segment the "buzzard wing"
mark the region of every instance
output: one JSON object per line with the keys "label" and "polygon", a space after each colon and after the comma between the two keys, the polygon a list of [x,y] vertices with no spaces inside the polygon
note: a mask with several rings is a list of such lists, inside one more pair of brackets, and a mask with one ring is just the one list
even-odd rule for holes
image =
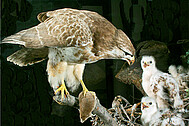
{"label": "buzzard wing", "polygon": [[91,43],[92,43],[92,33],[89,27],[89,26],[92,21],[90,18],[83,13],[77,10],[69,9],[60,9],[62,10],[58,10],[40,13],[38,16],[38,19],[41,23],[36,26],[33,27],[19,32],[4,39],[3,42],[4,43],[20,44],[23,45],[28,48],[32,48],[53,47],[68,47],[85,46]]}
{"label": "buzzard wing", "polygon": [[19,50],[14,53],[8,57],[7,56],[7,61],[13,62],[13,63],[17,65],[22,66],[32,65],[32,64],[40,62],[44,60],[48,57],[48,48],[39,48],[35,49],[31,48],[23,48]]}

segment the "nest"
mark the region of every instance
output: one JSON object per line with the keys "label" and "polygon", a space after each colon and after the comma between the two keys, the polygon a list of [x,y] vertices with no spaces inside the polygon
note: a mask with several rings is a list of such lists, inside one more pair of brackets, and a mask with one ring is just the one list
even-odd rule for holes
{"label": "nest", "polygon": [[[132,105],[128,102],[128,100],[121,96],[116,96],[113,101],[112,104],[112,108],[108,109],[108,112],[117,123],[120,126],[125,126],[129,125],[134,126],[141,126],[140,120],[141,112],[139,106],[140,108],[140,103],[139,103]],[[104,126],[105,124],[98,116],[94,115],[93,114],[91,121],[93,126]]]}

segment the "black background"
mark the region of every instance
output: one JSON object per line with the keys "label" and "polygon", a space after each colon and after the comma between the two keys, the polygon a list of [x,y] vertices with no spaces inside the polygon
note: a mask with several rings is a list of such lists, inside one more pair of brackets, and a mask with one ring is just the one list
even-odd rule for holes
{"label": "black background", "polygon": [[[143,4],[137,0],[27,0],[1,0],[1,38],[11,35],[21,30],[37,25],[39,22],[36,17],[38,13],[51,10],[67,7],[97,11],[111,22],[118,28],[122,29],[129,37],[132,41],[133,45],[136,47],[139,42],[146,40],[157,40],[166,43],[170,50],[171,51],[169,64],[184,64],[180,58],[188,49],[188,43],[184,44],[177,44],[178,40],[189,38],[188,11],[189,4],[188,0],[146,0],[148,1],[143,0]],[[47,126],[63,126],[92,125],[88,119],[84,124],[80,123],[78,110],[70,107],[60,106],[53,102],[52,97],[52,90],[48,83],[46,69],[46,61],[30,66],[24,67],[20,67],[6,61],[6,57],[8,56],[20,48],[18,45],[3,44],[1,47],[1,124],[4,126]],[[140,92],[132,85],[127,85],[118,81],[114,76],[115,76],[122,66],[124,62],[119,60],[103,60],[93,64],[87,65],[84,76],[84,80],[89,90],[94,90],[101,102],[105,107],[110,108],[113,98],[117,95],[121,95],[128,99],[132,103],[139,101],[142,96]],[[142,17],[137,16],[134,11],[135,7],[139,7],[139,13]],[[142,25],[142,30],[137,31],[136,28],[140,25]],[[95,74],[99,74],[95,79],[91,80]],[[100,68],[95,70],[91,68],[94,67]],[[135,37],[136,33],[139,37]],[[118,21],[118,15],[120,16]]]}

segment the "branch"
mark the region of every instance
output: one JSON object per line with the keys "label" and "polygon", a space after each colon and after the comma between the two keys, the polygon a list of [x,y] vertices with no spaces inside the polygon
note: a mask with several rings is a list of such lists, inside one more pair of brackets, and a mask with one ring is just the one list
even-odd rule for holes
{"label": "branch", "polygon": [[94,110],[93,109],[93,114],[96,114],[99,118],[100,116],[100,119],[106,124],[104,125],[111,126],[115,126],[118,124],[116,122],[108,112],[106,108],[101,105],[99,100],[96,96],[96,106]]}
{"label": "branch", "polygon": [[[97,115],[104,123],[105,125],[110,126],[116,126],[117,124],[116,122],[108,112],[106,108],[101,105],[99,100],[96,96],[96,104],[94,110],[93,109],[92,113]],[[58,96],[53,96],[53,99],[58,103],[62,105],[67,105],[73,107],[77,109],[79,109],[79,99],[71,95],[69,95],[65,98],[62,100],[60,95]]]}
{"label": "branch", "polygon": [[65,98],[62,100],[61,95],[55,95],[57,96],[53,96],[53,98],[58,104],[63,105],[67,105],[73,107],[77,109],[79,109],[79,102],[78,98],[75,97],[71,95],[69,95]]}

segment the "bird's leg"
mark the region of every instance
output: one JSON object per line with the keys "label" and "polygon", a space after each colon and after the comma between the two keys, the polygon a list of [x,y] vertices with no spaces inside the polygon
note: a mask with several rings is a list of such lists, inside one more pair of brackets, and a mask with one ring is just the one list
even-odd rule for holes
{"label": "bird's leg", "polygon": [[80,80],[83,90],[84,96],[85,96],[87,92],[88,92],[92,93],[94,97],[96,97],[95,92],[91,91],[88,91],[88,90],[85,85],[83,81],[84,80]]}
{"label": "bird's leg", "polygon": [[83,95],[86,96],[86,93],[89,92],[93,94],[93,95],[95,99],[96,95],[95,92],[89,91],[88,90],[85,85],[82,78],[84,69],[85,68],[85,64],[76,64],[74,67],[74,71],[73,72],[75,76],[80,82],[82,86],[83,90]]}
{"label": "bird's leg", "polygon": [[62,84],[55,92],[55,96],[60,90],[61,92],[61,97],[63,100],[64,96],[64,94],[66,98],[68,94],[69,96],[69,93],[65,85],[64,80],[63,78],[62,82]]}
{"label": "bird's leg", "polygon": [[83,90],[84,94],[85,97],[86,93],[87,91],[88,93],[88,90],[85,85],[83,81],[84,80],[80,80]]}

